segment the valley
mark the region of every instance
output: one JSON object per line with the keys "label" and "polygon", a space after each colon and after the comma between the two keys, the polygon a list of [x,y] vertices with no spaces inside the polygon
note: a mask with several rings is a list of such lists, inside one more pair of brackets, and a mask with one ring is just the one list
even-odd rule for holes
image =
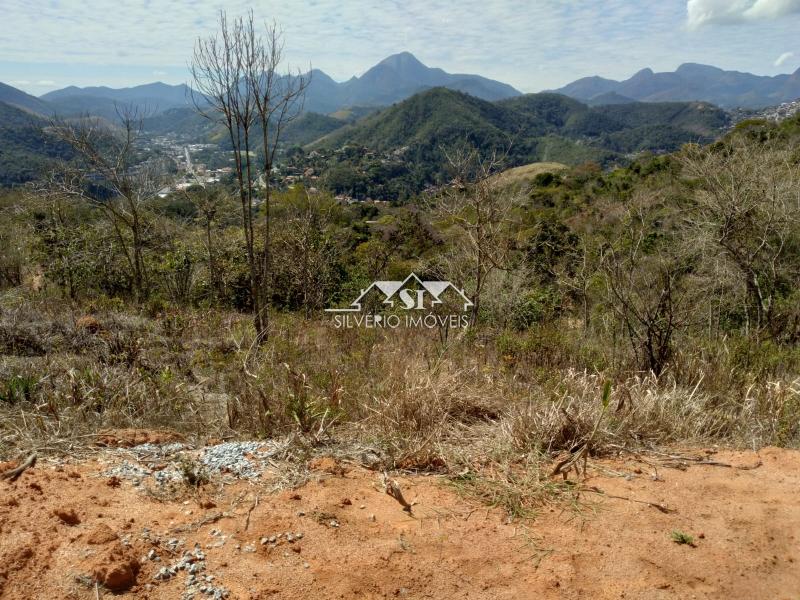
{"label": "valley", "polygon": [[[619,84],[603,79],[580,80],[553,93],[522,94],[513,87],[473,75],[452,75],[424,65],[408,52],[388,57],[360,77],[338,84],[321,71],[312,71],[301,114],[289,124],[282,137],[278,181],[282,186],[297,181],[300,174],[312,169],[315,178],[304,183],[317,188],[321,176],[335,194],[353,198],[395,201],[443,184],[448,176],[440,149],[462,138],[490,151],[506,150],[508,168],[544,160],[576,165],[592,160],[605,168],[627,164],[640,154],[673,152],[686,142],[706,143],[725,133],[734,123],[745,118],[784,118],[793,114],[791,101],[782,108],[755,109],[751,106],[792,95],[791,78],[767,82],[742,75],[735,78],[739,90],[761,86],[760,99],[743,104],[741,109],[725,111],[702,99],[722,99],[712,77],[705,92],[697,86],[688,90],[643,95],[635,85],[645,74]],[[143,132],[173,161],[178,172],[187,172],[178,157],[186,143],[203,147],[199,161],[215,172],[206,183],[225,176],[231,161],[228,137],[192,106],[203,99],[186,85],[172,86],[158,83],[125,89],[68,87],[35,98],[8,86],[0,89],[0,105],[7,105],[0,145],[9,157],[23,138],[29,164],[39,165],[60,154],[57,145],[32,132],[54,116],[71,119],[86,114],[115,123],[120,106],[134,107],[141,115]],[[35,168],[10,164],[7,157],[0,179],[6,186],[31,180]],[[701,73],[699,66],[683,65],[672,79],[665,74],[651,75],[659,82]],[[326,154],[347,147],[346,158]]]}

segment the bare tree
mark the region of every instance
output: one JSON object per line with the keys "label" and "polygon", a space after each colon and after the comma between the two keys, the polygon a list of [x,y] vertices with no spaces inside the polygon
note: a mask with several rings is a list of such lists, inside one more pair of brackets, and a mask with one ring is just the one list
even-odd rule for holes
{"label": "bare tree", "polygon": [[[191,65],[191,71],[195,90],[194,103],[199,113],[227,130],[233,152],[237,186],[242,210],[242,226],[246,244],[254,324],[258,340],[264,342],[268,334],[268,315],[271,281],[270,248],[271,172],[283,130],[288,123],[299,115],[309,78],[298,73],[281,74],[279,70],[283,62],[283,34],[275,24],[265,24],[263,34],[257,28],[252,10],[246,17],[230,21],[222,10],[219,17],[219,32],[213,36],[197,40]],[[261,203],[263,208],[258,215],[257,208]]]}
{"label": "bare tree", "polygon": [[79,228],[74,217],[76,201],[73,197],[59,192],[57,187],[50,183],[56,172],[50,172],[42,180],[31,183],[26,199],[30,206],[41,211],[43,218],[38,228],[46,250],[47,259],[45,265],[46,269],[67,292],[70,299],[76,299],[80,284],[79,279],[79,265],[83,260]]}
{"label": "bare tree", "polygon": [[[777,300],[785,289],[791,288],[800,279],[800,262],[797,250],[800,245],[800,170],[795,152],[786,142],[756,141],[737,136],[708,149],[695,146],[687,148],[681,156],[684,173],[689,177],[693,200],[689,219],[694,231],[694,241],[712,261],[723,260],[733,265],[746,289],[745,313],[747,330],[757,333],[766,328],[776,338],[781,328],[776,317]],[[726,270],[715,267],[718,274]]]}
{"label": "bare tree", "polygon": [[655,199],[644,193],[633,198],[618,233],[612,243],[606,245],[601,251],[601,266],[605,272],[610,304],[622,324],[638,362],[645,369],[659,376],[673,355],[675,334],[687,325],[694,311],[692,299],[700,291],[689,281],[696,253],[668,236],[659,220]]}
{"label": "bare tree", "polygon": [[454,177],[450,185],[434,201],[433,211],[445,224],[457,228],[457,252],[468,262],[467,271],[469,282],[464,282],[470,291],[470,299],[473,303],[470,320],[473,325],[477,322],[480,311],[482,294],[488,278],[493,271],[508,268],[511,245],[507,230],[513,216],[513,210],[519,199],[516,193],[509,189],[501,189],[495,176],[503,166],[507,153],[502,154],[495,151],[483,157],[478,149],[471,145],[463,145],[444,153]]}
{"label": "bare tree", "polygon": [[143,158],[140,145],[144,117],[136,107],[117,107],[119,127],[111,127],[100,119],[88,117],[72,120],[51,120],[49,130],[57,137],[71,146],[77,154],[79,162],[74,164],[63,163],[50,174],[41,191],[64,198],[78,198],[86,200],[104,211],[112,226],[129,268],[132,288],[137,302],[148,296],[149,283],[144,254],[150,225],[148,206],[166,182],[164,165],[160,160]]}

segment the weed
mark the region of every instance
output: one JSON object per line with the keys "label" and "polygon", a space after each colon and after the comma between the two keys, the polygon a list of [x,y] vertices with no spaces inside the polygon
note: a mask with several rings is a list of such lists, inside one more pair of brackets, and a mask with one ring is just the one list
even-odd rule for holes
{"label": "weed", "polygon": [[11,405],[23,402],[31,402],[35,391],[39,383],[39,379],[37,377],[25,375],[13,375],[4,382],[0,382],[0,403],[5,403]]}
{"label": "weed", "polygon": [[694,538],[690,535],[678,530],[671,531],[671,540],[680,545],[688,545],[692,547],[697,547]]}

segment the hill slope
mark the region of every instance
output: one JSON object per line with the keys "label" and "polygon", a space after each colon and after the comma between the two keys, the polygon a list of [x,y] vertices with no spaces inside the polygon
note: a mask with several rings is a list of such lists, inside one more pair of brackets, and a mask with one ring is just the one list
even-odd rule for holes
{"label": "hill slope", "polygon": [[591,107],[561,95],[548,93],[526,95],[497,102],[489,102],[441,87],[417,95],[337,131],[320,141],[317,145],[334,148],[349,144],[361,145],[380,151],[410,148],[417,158],[440,158],[440,148],[467,140],[483,148],[504,149],[511,145],[511,158],[514,163],[552,161],[574,164],[588,160],[603,162],[617,160],[624,154],[645,150],[669,151],[688,141],[706,142],[717,136],[728,123],[728,116],[724,111],[705,103],[620,104]]}
{"label": "hill slope", "polygon": [[71,151],[65,144],[57,142],[47,136],[43,131],[46,121],[40,117],[0,101],[0,187],[21,184],[34,179],[46,168],[48,160],[54,158],[66,158],[71,156]]}
{"label": "hill slope", "polygon": [[53,109],[44,101],[9,85],[0,82],[0,101],[15,108],[42,115],[51,114]]}

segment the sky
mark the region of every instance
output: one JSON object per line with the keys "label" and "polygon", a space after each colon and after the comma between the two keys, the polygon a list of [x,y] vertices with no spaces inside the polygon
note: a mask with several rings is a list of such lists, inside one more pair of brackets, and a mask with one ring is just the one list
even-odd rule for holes
{"label": "sky", "polygon": [[475,73],[505,82],[526,93],[556,88],[581,77],[595,75],[623,80],[644,67],[667,72],[688,61],[764,75],[794,72],[800,65],[800,0],[417,0],[249,0],[0,0],[0,80],[35,95],[70,85],[123,87],[156,81],[189,84],[187,66],[197,37],[214,34],[219,9],[224,6],[229,16],[240,16],[252,8],[258,20],[275,20],[283,27],[288,65],[305,69],[310,65],[341,81],[362,73],[388,55],[408,50],[424,63],[454,73]]}

